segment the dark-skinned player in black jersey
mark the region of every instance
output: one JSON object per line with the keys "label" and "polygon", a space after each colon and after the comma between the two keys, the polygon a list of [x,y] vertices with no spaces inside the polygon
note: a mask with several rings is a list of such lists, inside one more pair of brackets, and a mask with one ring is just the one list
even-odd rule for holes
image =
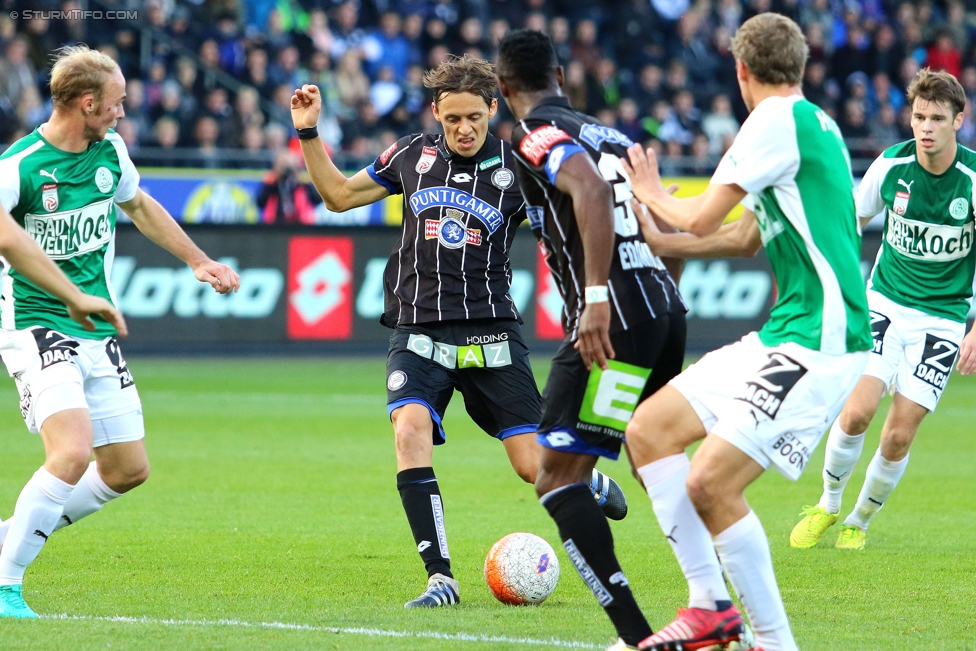
{"label": "dark-skinned player in black jersey", "polygon": [[589,494],[589,477],[599,457],[618,458],[626,426],[637,405],[681,371],[685,344],[685,308],[674,281],[663,261],[648,250],[630,203],[633,195],[621,162],[632,142],[623,134],[574,109],[560,91],[563,75],[548,37],[537,31],[515,30],[500,41],[497,68],[500,91],[518,122],[512,133],[512,150],[531,225],[547,251],[547,262],[566,302],[563,323],[566,337],[554,359],[543,396],[544,404],[537,438],[543,449],[535,487],[541,502],[557,524],[567,554],[615,626],[619,639],[612,649],[634,648],[652,632],[634,597],[615,555],[610,525]]}
{"label": "dark-skinned player in black jersey", "polygon": [[[509,294],[510,281],[509,248],[526,213],[514,172],[510,146],[488,133],[488,123],[497,110],[497,82],[490,62],[458,56],[426,74],[425,85],[433,94],[432,113],[443,128],[444,134],[413,134],[400,139],[367,167],[347,179],[328,158],[315,130],[322,104],[318,88],[309,84],[294,92],[291,111],[311,178],[329,210],[343,211],[375,202],[391,194],[404,194],[403,227],[386,268],[383,324],[393,329],[387,363],[388,411],[394,427],[397,461],[397,488],[428,577],[427,589],[405,607],[438,607],[459,603],[458,584],[451,571],[442,498],[432,466],[433,447],[446,441],[441,419],[456,388],[462,394],[468,415],[488,434],[502,441],[515,472],[529,484],[536,481],[541,450],[535,438],[542,406],[519,327],[521,319]],[[595,470],[588,479],[593,507],[618,520],[626,515],[626,502],[618,484]]]}

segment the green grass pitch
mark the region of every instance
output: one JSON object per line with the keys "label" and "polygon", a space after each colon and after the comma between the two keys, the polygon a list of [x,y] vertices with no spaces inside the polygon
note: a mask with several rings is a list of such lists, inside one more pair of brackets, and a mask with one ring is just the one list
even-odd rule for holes
{"label": "green grass pitch", "polygon": [[[435,463],[445,502],[449,543],[464,603],[454,609],[406,612],[401,605],[421,592],[425,578],[395,490],[393,439],[385,409],[384,364],[379,358],[283,360],[184,360],[130,359],[143,399],[153,471],[149,483],[90,518],[54,535],[27,575],[25,595],[44,620],[0,622],[1,649],[285,649],[504,650],[553,646],[599,649],[611,641],[612,628],[562,552],[554,526],[525,484],[510,470],[501,445],[478,431],[464,413],[459,395],[446,416],[448,444],[436,450]],[[823,445],[797,485],[769,472],[747,494],[768,532],[778,578],[800,647],[805,650],[976,649],[976,440],[976,380],[955,375],[937,413],[924,423],[904,480],[872,525],[864,552],[844,553],[832,548],[833,538],[810,551],[791,550],[787,538],[802,506],[817,501]],[[686,587],[644,495],[622,461],[600,465],[622,483],[632,505],[629,517],[613,526],[621,563],[653,627],[664,626],[686,599]],[[489,595],[481,573],[485,554],[497,539],[515,530],[542,534],[559,552],[563,577],[554,595],[540,607],[506,608]],[[0,384],[0,517],[9,517],[21,487],[43,460],[41,443],[22,426],[12,379]],[[878,439],[883,407],[847,494],[844,508],[850,508]],[[548,367],[537,363],[540,381]]]}

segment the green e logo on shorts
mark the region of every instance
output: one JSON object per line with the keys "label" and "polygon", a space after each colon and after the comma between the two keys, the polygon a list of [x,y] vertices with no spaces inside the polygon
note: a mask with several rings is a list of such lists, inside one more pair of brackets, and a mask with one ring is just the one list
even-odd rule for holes
{"label": "green e logo on shorts", "polygon": [[623,432],[637,405],[651,371],[652,370],[608,359],[609,368],[605,371],[596,366],[591,371],[579,415],[581,421],[605,426]]}

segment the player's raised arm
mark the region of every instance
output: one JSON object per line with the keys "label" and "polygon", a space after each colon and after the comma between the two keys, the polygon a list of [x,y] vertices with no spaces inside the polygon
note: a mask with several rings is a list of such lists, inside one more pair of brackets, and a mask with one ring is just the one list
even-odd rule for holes
{"label": "player's raised arm", "polygon": [[571,196],[584,251],[585,269],[585,306],[579,320],[577,346],[588,370],[595,363],[602,369],[608,369],[606,360],[614,358],[615,353],[609,339],[610,315],[607,284],[612,260],[615,235],[614,225],[612,188],[602,177],[590,157],[585,155],[571,155],[562,162],[555,180],[556,188]]}
{"label": "player's raised arm", "polygon": [[[698,236],[706,235],[720,229],[728,213],[748,194],[740,186],[725,184],[710,184],[704,193],[695,197],[683,198],[674,197],[662,186],[656,155],[652,149],[645,151],[637,144],[628,149],[629,162],[621,159],[622,165],[631,179],[632,191],[639,201],[649,207],[653,213],[672,226]],[[635,184],[635,178],[644,180]]]}
{"label": "player's raised arm", "polygon": [[217,292],[222,294],[239,290],[240,278],[230,267],[210,259],[189,237],[166,210],[154,199],[138,188],[134,197],[129,201],[118,203],[119,207],[129,216],[142,233],[155,243],[168,251],[192,268],[197,279],[210,284]]}
{"label": "player's raised arm", "polygon": [[705,259],[731,257],[753,257],[763,245],[755,214],[747,209],[737,221],[722,225],[716,232],[701,237],[688,233],[674,232],[668,233],[662,232],[648,208],[633,198],[632,206],[646,242],[653,252],[660,257]]}
{"label": "player's raised arm", "polygon": [[95,330],[95,324],[88,318],[90,314],[98,314],[116,328],[120,336],[127,336],[127,327],[121,312],[104,299],[86,294],[73,284],[54,262],[48,258],[37,244],[13,219],[7,211],[0,208],[0,255],[7,259],[13,268],[38,287],[60,300],[68,308],[69,316],[88,330]]}
{"label": "player's raised arm", "polygon": [[296,90],[291,100],[291,112],[294,126],[297,130],[307,168],[313,184],[329,210],[340,212],[375,202],[389,195],[389,190],[373,179],[364,168],[351,177],[346,177],[335,165],[326,152],[318,135],[316,127],[321,109],[321,95],[317,86],[307,84]]}

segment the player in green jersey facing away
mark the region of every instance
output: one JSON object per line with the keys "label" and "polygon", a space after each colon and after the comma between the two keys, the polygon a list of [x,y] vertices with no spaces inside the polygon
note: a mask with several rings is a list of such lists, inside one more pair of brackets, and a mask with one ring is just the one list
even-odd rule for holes
{"label": "player in green jersey facing away", "polygon": [[[117,324],[96,316],[93,331],[80,326],[57,300],[4,263],[0,288],[0,356],[19,388],[21,411],[30,432],[41,434],[47,460],[21,491],[12,518],[0,526],[0,617],[36,618],[20,594],[24,573],[53,531],[78,521],[146,480],[150,467],[143,442],[144,426],[140,398],[116,340]],[[163,207],[138,188],[139,176],[120,137],[110,129],[124,116],[125,79],[113,59],[80,45],[61,49],[52,69],[50,83],[54,109],[50,120],[14,144],[0,158],[0,203],[74,283],[86,292],[115,303],[111,281],[117,204],[145,235],[190,266],[196,278],[223,294],[239,288],[239,278],[233,270],[212,260],[193,243]]]}
{"label": "player in green jersey facing away", "polygon": [[[744,605],[756,636],[756,648],[766,651],[793,651],[797,649],[775,578],[767,539],[759,520],[744,498],[744,490],[771,466],[792,481],[800,476],[811,454],[864,371],[871,344],[867,302],[860,268],[860,228],[855,214],[849,156],[835,122],[802,96],[800,86],[808,49],[799,26],[782,16],[765,12],[743,23],[732,44],[740,91],[750,114],[702,195],[678,200],[663,189],[654,155],[631,147],[629,172],[635,196],[661,219],[687,233],[663,236],[677,241],[673,249],[655,254],[694,256],[756,251],[761,244],[765,248],[780,294],[763,329],[705,356],[638,407],[626,431],[630,455],[689,585],[689,608],[679,610],[678,619],[638,645],[643,650],[697,649],[739,638],[744,624],[728,593],[722,566]],[[747,208],[741,224],[722,226],[724,218],[739,201]],[[690,463],[685,448],[703,438]]]}
{"label": "player in green jersey facing away", "polygon": [[856,196],[857,214],[862,223],[885,211],[884,239],[867,290],[875,346],[866,371],[829,432],[823,474],[824,490],[818,505],[804,508],[804,518],[792,529],[791,546],[810,549],[838,518],[843,492],[862,451],[865,434],[888,388],[895,394],[883,426],[880,445],[870,463],[854,509],[843,522],[835,546],[841,549],[863,549],[868,525],[899,482],[908,464],[909,450],[924,417],[935,409],[959,353],[958,370],[965,375],[976,371],[976,335],[971,331],[965,336],[967,315],[972,301],[976,250],[973,244],[976,195],[976,153],[956,143],[956,132],[962,127],[966,96],[963,87],[951,74],[922,69],[908,88],[914,139],[888,148],[874,161],[863,178]]}

